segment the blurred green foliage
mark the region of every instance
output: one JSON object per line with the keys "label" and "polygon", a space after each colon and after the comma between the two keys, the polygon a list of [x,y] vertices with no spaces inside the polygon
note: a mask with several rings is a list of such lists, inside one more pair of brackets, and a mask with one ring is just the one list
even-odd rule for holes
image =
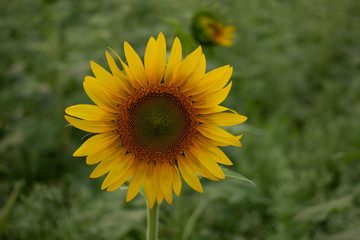
{"label": "blurred green foliage", "polygon": [[200,195],[185,186],[180,197],[170,206],[162,203],[160,217],[160,239],[264,239],[271,240],[304,239],[356,240],[360,234],[360,153],[359,122],[360,116],[360,2],[356,0],[237,1],[233,0],[216,1],[136,0],[132,1],[112,0],[100,3],[95,1],[47,0],[14,0],[2,2],[0,10],[0,193],[0,239],[141,239],[145,236],[146,220],[145,202],[140,195],[133,202],[125,203],[125,192],[120,190],[113,193],[100,191],[101,179],[89,180],[88,176],[94,167],[85,165],[84,159],[72,157],[72,153],[82,143],[83,132],[67,126],[63,117],[65,106],[90,102],[82,88],[83,76],[91,75],[89,61],[93,60],[106,67],[105,51],[109,45],[121,54],[126,39],[142,56],[148,39],[162,31],[166,36],[169,48],[176,34],[181,35],[186,51],[196,46],[189,35],[191,20],[195,12],[204,9],[214,11],[221,16],[225,23],[235,25],[237,30],[233,48],[204,48],[208,70],[227,64],[234,65],[233,88],[225,104],[250,118],[244,125],[231,127],[231,132],[244,133],[242,148],[228,147],[223,149],[235,163],[232,169],[253,180],[257,187],[230,179],[219,182],[203,181],[205,193]]}

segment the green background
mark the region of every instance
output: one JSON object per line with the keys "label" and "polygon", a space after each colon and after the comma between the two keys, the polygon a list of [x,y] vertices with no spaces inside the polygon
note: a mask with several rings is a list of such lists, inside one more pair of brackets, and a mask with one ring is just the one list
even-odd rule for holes
{"label": "green background", "polygon": [[129,203],[124,202],[126,191],[119,190],[112,193],[100,190],[102,179],[88,179],[94,166],[86,166],[84,159],[72,157],[72,153],[81,145],[84,132],[67,125],[63,116],[65,107],[82,103],[91,103],[81,85],[86,74],[92,76],[89,61],[93,60],[103,66],[107,66],[105,52],[109,46],[123,56],[123,42],[127,40],[142,57],[148,39],[163,31],[169,49],[175,36],[179,34],[186,54],[197,46],[189,36],[192,16],[199,10],[212,10],[227,24],[236,25],[236,35],[233,48],[218,47],[204,48],[208,71],[227,64],[234,66],[233,87],[228,98],[223,105],[230,107],[249,118],[247,122],[226,129],[235,134],[244,133],[241,148],[231,147],[222,148],[235,164],[231,169],[253,180],[256,186],[230,179],[214,182],[202,179],[204,194],[197,193],[184,184],[180,198],[175,198],[172,205],[162,204],[160,208],[160,239],[232,239],[236,240],[253,239],[279,240],[298,239],[356,240],[360,234],[360,138],[360,1],[356,0],[247,0],[237,1],[117,0],[104,1],[40,0],[2,1],[0,11],[0,239],[144,239],[146,228],[145,200],[140,195]]}

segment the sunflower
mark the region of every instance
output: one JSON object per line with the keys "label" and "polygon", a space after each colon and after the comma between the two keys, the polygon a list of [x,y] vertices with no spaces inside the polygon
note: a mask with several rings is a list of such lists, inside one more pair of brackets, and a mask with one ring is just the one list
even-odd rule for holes
{"label": "sunflower", "polygon": [[199,192],[204,192],[197,174],[212,180],[224,179],[224,174],[218,163],[232,166],[232,163],[218,146],[234,145],[240,147],[240,136],[234,136],[218,126],[238,125],[248,118],[220,105],[225,99],[231,89],[231,82],[227,84],[232,74],[232,67],[226,66],[205,73],[206,64],[205,57],[200,46],[183,60],[181,43],[177,37],[174,41],[168,61],[166,57],[166,44],[164,36],[161,32],[156,40],[151,36],[145,51],[144,63],[128,43],[123,43],[127,64],[114,52],[123,67],[123,72],[119,69],[111,55],[105,52],[111,73],[91,60],[91,67],[95,77],[86,76],[83,85],[86,93],[96,105],[80,104],[66,108],[66,120],[75,127],[94,134],[83,143],[73,155],[78,157],[87,155],[86,164],[98,164],[91,174],[92,179],[108,174],[100,187],[112,192],[129,180],[128,190],[126,200],[129,201],[135,197],[143,186],[149,206],[152,207],[156,199],[160,203],[165,199],[170,205],[174,194],[179,195],[182,187],[181,176],[189,186]]}
{"label": "sunflower", "polygon": [[202,44],[207,45],[219,45],[229,47],[233,45],[233,41],[232,40],[234,36],[235,28],[233,25],[225,26],[223,24],[215,14],[209,11],[199,11],[194,17],[192,21],[192,32],[197,41]]}

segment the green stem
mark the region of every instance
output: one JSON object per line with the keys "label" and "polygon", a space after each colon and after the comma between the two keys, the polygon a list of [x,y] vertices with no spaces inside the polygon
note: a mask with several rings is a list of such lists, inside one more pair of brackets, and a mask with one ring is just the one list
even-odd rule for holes
{"label": "green stem", "polygon": [[147,240],[157,240],[158,238],[158,204],[155,200],[155,202],[151,210],[149,206],[148,204],[147,206]]}

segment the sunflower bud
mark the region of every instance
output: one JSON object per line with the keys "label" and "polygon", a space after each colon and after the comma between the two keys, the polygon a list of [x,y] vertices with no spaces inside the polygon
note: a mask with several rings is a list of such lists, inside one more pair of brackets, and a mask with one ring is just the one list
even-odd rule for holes
{"label": "sunflower bud", "polygon": [[232,40],[234,35],[235,29],[234,25],[224,26],[223,24],[219,19],[217,15],[212,12],[206,11],[201,11],[196,13],[193,19],[192,24],[192,33],[195,39],[202,45],[219,45],[229,47],[233,45],[233,41]]}

